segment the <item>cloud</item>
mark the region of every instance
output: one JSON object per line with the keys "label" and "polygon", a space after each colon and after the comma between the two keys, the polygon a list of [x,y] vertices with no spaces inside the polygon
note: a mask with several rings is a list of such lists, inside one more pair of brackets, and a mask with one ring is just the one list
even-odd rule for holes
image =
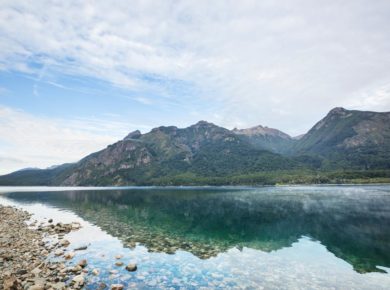
{"label": "cloud", "polygon": [[123,137],[130,131],[140,127],[146,129],[147,127],[137,124],[130,124],[108,119],[103,120],[99,119],[80,119],[66,120],[40,117],[34,116],[22,111],[0,106],[0,174],[6,173],[26,167],[37,167],[44,168],[56,164],[60,164],[68,162],[74,162],[91,153],[101,149]]}
{"label": "cloud", "polygon": [[0,68],[4,70],[17,70],[38,75],[42,67],[35,64],[44,65],[46,74],[55,73],[87,76],[106,80],[115,85],[139,92],[154,90],[160,95],[166,95],[174,99],[182,98],[181,91],[172,90],[171,83],[181,83],[190,88],[196,98],[207,103],[211,100],[222,104],[220,112],[202,117],[226,126],[248,126],[262,124],[283,129],[292,134],[298,134],[306,130],[332,107],[341,105],[363,109],[390,110],[389,95],[384,95],[382,105],[373,102],[365,92],[377,90],[390,84],[390,34],[388,29],[390,22],[390,2],[386,0],[371,1],[365,0],[336,2],[300,0],[292,1],[213,1],[212,5],[207,1],[131,1],[114,1],[17,1],[13,0],[0,3]]}

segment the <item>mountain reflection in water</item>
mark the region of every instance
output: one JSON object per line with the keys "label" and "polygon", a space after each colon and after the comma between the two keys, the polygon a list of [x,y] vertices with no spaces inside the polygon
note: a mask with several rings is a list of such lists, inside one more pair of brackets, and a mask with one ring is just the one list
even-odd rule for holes
{"label": "mountain reflection in water", "polygon": [[351,264],[358,273],[382,271],[375,266],[390,267],[390,187],[335,187],[293,187],[233,188],[167,188],[52,192],[29,192],[7,193],[7,197],[22,202],[32,203],[38,202],[70,210],[114,236],[119,238],[126,247],[135,247],[137,242],[147,247],[150,252],[174,253],[179,249],[190,252],[202,259],[206,259],[234,247],[240,248],[247,247],[268,252],[290,246],[302,236],[307,236],[322,243],[333,254]]}

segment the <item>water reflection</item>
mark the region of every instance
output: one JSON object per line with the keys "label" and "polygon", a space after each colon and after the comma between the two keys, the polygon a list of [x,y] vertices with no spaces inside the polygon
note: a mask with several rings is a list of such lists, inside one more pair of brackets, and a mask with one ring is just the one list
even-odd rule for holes
{"label": "water reflection", "polygon": [[38,202],[72,210],[84,219],[97,225],[110,234],[119,238],[126,247],[135,247],[139,242],[152,252],[174,253],[179,249],[192,253],[203,260],[235,247],[240,248],[247,247],[268,252],[290,246],[304,235],[319,241],[332,253],[351,264],[358,273],[380,271],[376,266],[390,266],[390,195],[388,187],[321,187],[283,188],[271,187],[256,189],[142,189],[95,191],[39,192],[20,192],[7,194],[8,198],[27,203]]}

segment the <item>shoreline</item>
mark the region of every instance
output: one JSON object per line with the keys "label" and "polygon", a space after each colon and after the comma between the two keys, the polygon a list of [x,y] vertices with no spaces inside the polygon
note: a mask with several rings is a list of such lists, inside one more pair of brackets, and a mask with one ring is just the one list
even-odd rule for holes
{"label": "shoreline", "polygon": [[179,189],[206,188],[251,188],[274,187],[293,187],[306,186],[310,187],[343,186],[373,186],[390,185],[390,179],[389,181],[383,182],[338,183],[287,183],[265,184],[241,184],[233,185],[229,184],[223,185],[145,185],[113,186],[98,186],[100,187],[92,186],[51,186],[29,185],[0,185],[0,194],[12,192],[29,192],[32,188],[36,190],[37,189],[44,192],[48,191],[59,192],[73,190],[88,191],[97,190],[95,191],[114,190],[146,189],[144,190],[153,189],[174,189],[181,188]]}
{"label": "shoreline", "polygon": [[[80,225],[76,223],[66,224],[58,223],[54,225],[51,219],[40,223],[33,221],[29,224],[27,222],[31,220],[32,215],[26,211],[21,210],[14,207],[0,205],[0,288],[5,290],[9,289],[13,289],[17,290],[21,289],[38,290],[51,289],[55,290],[70,289],[81,289],[85,283],[86,261],[79,261],[77,265],[72,267],[67,266],[67,260],[71,260],[74,256],[74,252],[68,250],[69,242],[64,238],[66,234],[79,229]],[[57,257],[56,261],[51,261],[51,257]]]}

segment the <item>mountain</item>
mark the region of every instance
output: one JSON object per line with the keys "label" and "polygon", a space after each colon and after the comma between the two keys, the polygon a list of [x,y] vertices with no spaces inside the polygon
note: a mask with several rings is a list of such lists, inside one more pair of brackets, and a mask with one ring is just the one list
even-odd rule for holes
{"label": "mountain", "polygon": [[390,113],[368,112],[335,108],[304,135],[294,138],[278,130],[261,126],[245,129],[237,129],[229,130],[205,121],[201,121],[186,128],[178,128],[174,126],[164,126],[155,128],[144,134],[137,130],[129,134],[123,139],[98,152],[92,153],[76,163],[63,165],[45,169],[30,169],[16,172],[0,177],[0,185],[52,185],[81,186],[132,185],[171,185],[244,184],[307,183],[343,183],[358,180],[357,182],[390,180]]}
{"label": "mountain", "polygon": [[292,169],[300,166],[297,162],[272,152],[257,148],[237,134],[229,130],[201,120],[195,125],[182,129],[173,126],[156,128],[143,135],[138,131],[132,132],[122,140],[110,146],[103,150],[90,155],[78,162],[73,170],[72,174],[62,181],[62,185],[102,185],[113,184],[117,185],[132,184],[148,184],[182,176],[187,178],[200,177],[220,177],[269,170]]}
{"label": "mountain", "polygon": [[287,152],[294,142],[294,139],[287,134],[279,130],[271,128],[265,127],[260,125],[258,126],[246,129],[233,129],[232,132],[243,137],[247,141],[256,147],[271,151],[275,153],[280,153],[282,154]]}
{"label": "mountain", "polygon": [[321,120],[302,137],[294,143],[290,149],[290,155],[305,155],[318,157],[323,159],[322,167],[326,168],[361,169],[379,168],[390,169],[390,112],[374,112],[366,111],[348,110],[338,107],[333,109]]}

